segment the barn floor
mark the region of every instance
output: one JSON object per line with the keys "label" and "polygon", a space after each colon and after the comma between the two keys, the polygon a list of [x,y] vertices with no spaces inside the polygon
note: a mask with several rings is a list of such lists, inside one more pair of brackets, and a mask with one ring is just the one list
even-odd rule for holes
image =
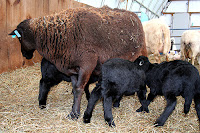
{"label": "barn floor", "polygon": [[[76,121],[71,120],[65,117],[70,113],[72,105],[73,100],[72,89],[71,83],[63,82],[56,86],[52,88],[49,94],[47,102],[47,108],[42,110],[38,108],[38,99],[39,85],[39,81],[41,77],[40,68],[40,64],[36,63],[35,65],[30,67],[19,69],[15,71],[4,73],[0,75],[0,132],[118,132],[158,132],[156,133],[165,132],[185,132],[199,132],[199,125],[195,109],[194,108],[194,101],[192,104],[190,111],[185,118],[183,111],[184,100],[182,97],[178,97],[177,105],[171,116],[168,119],[163,127],[154,127],[153,124],[163,111],[166,104],[164,97],[158,97],[151,103],[149,107],[150,113],[137,113],[136,111],[140,106],[137,96],[130,96],[122,98],[121,104],[119,108],[113,108],[113,114],[116,127],[111,129],[107,124],[106,126],[103,115],[103,109],[101,100],[98,102],[94,110],[92,119],[90,124],[84,124],[82,118],[87,105],[87,101],[84,94],[82,99],[81,108],[81,113],[80,118]],[[94,86],[94,84],[90,86],[91,90]],[[200,69],[199,65],[197,66],[199,71]]]}

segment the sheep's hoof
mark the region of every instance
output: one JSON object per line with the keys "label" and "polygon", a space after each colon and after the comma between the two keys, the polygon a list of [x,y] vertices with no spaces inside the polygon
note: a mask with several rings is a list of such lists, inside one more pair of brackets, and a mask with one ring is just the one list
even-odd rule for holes
{"label": "sheep's hoof", "polygon": [[79,114],[77,113],[72,112],[66,117],[70,118],[68,119],[77,120],[79,116]]}

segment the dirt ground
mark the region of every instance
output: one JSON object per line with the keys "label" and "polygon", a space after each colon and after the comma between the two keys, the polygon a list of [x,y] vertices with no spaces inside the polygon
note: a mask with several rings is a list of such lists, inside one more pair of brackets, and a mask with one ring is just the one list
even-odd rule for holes
{"label": "dirt ground", "polygon": [[[133,96],[123,97],[121,104],[119,108],[113,108],[113,115],[116,126],[115,128],[112,128],[107,125],[104,120],[103,113],[102,101],[98,102],[93,112],[93,116],[90,124],[84,124],[82,118],[87,105],[87,101],[84,93],[82,98],[81,109],[81,114],[78,120],[74,121],[67,118],[67,116],[71,111],[73,101],[72,88],[71,83],[63,82],[56,86],[52,88],[48,96],[47,105],[47,109],[39,109],[38,104],[39,82],[41,76],[40,67],[40,63],[37,63],[33,66],[24,68],[13,71],[0,74],[0,132],[115,132],[119,133],[124,132],[143,132],[145,133],[149,132],[162,133],[160,132],[169,133],[173,132],[177,133],[181,132],[182,133],[188,132],[193,133],[199,132],[199,124],[193,102],[189,112],[186,117],[183,112],[184,100],[182,97],[178,97],[178,99],[176,107],[172,114],[168,119],[163,127],[154,127],[154,123],[163,111],[166,104],[164,97],[159,96],[151,103],[149,107],[150,113],[139,113],[135,111],[140,107],[139,101],[136,95]],[[92,90],[95,84],[90,85],[90,90]],[[199,71],[200,67],[196,65]]]}

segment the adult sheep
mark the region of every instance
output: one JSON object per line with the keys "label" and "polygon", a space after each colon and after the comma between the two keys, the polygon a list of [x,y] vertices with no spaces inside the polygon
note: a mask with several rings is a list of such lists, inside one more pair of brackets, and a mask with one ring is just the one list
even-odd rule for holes
{"label": "adult sheep", "polygon": [[160,63],[160,53],[163,53],[166,57],[167,62],[168,60],[168,54],[170,50],[171,46],[170,32],[169,28],[165,22],[163,20],[159,19],[153,19],[142,23],[145,34],[145,38],[146,44],[148,55],[153,54],[157,63]]}
{"label": "adult sheep", "polygon": [[80,111],[80,106],[82,94],[91,74],[95,75],[99,75],[101,65],[108,59],[117,57],[133,61],[140,55],[145,55],[147,54],[144,34],[141,22],[136,14],[128,11],[117,9],[111,9],[107,7],[101,8],[81,8],[69,9],[58,14],[32,19],[26,20],[20,23],[17,27],[10,35],[17,35],[21,45],[21,52],[27,59],[31,59],[35,50],[36,50],[46,59],[56,66],[59,71],[70,77],[72,82],[74,82],[73,91],[74,99],[71,113],[68,115],[73,119],[78,118]]}
{"label": "adult sheep", "polygon": [[188,58],[192,60],[193,61],[191,61],[194,66],[195,57],[196,58],[197,56],[198,60],[198,64],[200,64],[200,56],[199,58],[200,52],[200,31],[194,30],[190,30],[186,31],[182,34],[181,39],[181,59],[186,60],[184,59],[188,59]]}

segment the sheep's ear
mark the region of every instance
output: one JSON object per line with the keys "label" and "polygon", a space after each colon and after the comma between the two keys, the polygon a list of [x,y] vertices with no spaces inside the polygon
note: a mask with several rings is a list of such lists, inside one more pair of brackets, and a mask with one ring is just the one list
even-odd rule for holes
{"label": "sheep's ear", "polygon": [[141,66],[145,63],[144,62],[142,59],[139,63],[139,66]]}
{"label": "sheep's ear", "polygon": [[7,35],[15,35],[14,31],[16,30],[13,31]]}
{"label": "sheep's ear", "polygon": [[19,38],[21,38],[21,34],[19,33],[17,29],[16,29],[9,34],[10,36],[11,34],[13,39],[14,38],[17,36]]}

